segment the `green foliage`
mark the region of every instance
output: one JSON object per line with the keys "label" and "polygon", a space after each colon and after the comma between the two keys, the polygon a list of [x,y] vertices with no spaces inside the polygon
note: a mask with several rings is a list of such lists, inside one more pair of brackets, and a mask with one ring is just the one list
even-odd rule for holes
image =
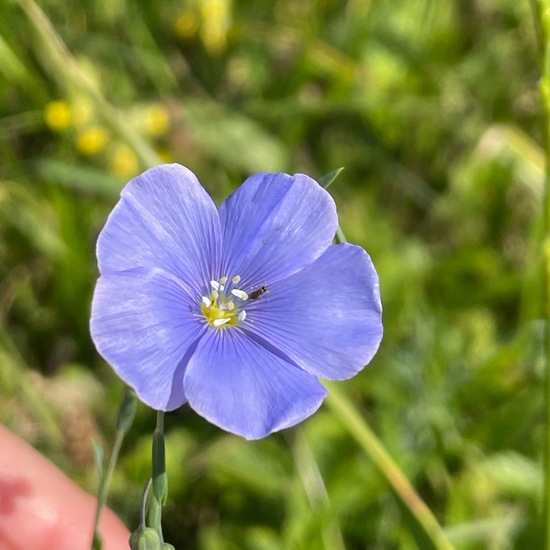
{"label": "green foliage", "polygon": [[[88,332],[89,305],[95,277],[94,242],[123,184],[153,158],[179,162],[193,169],[218,201],[254,171],[282,170],[319,176],[345,166],[332,188],[348,240],[366,247],[380,272],[386,334],[379,353],[365,372],[341,386],[436,516],[457,548],[467,550],[541,547],[536,521],[541,488],[542,410],[540,349],[542,336],[537,248],[542,225],[540,204],[543,191],[542,115],[537,94],[538,43],[528,2],[504,1],[266,1],[193,0],[155,3],[114,0],[93,3],[49,1],[41,3],[54,34],[23,1],[1,3],[0,44],[0,420],[28,438],[89,490],[94,491],[94,463],[90,437],[112,441],[122,385],[94,351]],[[326,406],[299,428],[253,443],[220,432],[186,409],[166,415],[166,453],[170,490],[163,516],[165,538],[179,548],[230,550],[431,548],[415,520],[331,408]],[[133,530],[138,523],[141,493],[149,472],[154,413],[140,407],[112,483],[111,504]],[[84,416],[96,418],[97,425],[76,426],[85,437],[75,442],[63,426]],[[58,59],[54,37],[69,49]]]}

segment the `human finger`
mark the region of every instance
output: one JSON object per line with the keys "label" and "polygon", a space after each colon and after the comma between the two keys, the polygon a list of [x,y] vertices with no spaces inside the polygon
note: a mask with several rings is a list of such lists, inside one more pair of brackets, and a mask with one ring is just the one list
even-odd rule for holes
{"label": "human finger", "polygon": [[[29,445],[0,425],[0,550],[90,550],[96,502],[95,498],[83,491],[52,463]],[[100,526],[104,541],[104,550],[128,550],[129,532],[117,516],[110,509],[104,509]]]}

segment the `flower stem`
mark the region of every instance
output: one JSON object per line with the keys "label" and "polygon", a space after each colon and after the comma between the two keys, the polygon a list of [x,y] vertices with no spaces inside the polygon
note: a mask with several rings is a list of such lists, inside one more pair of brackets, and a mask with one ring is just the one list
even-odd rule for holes
{"label": "flower stem", "polygon": [[289,442],[292,452],[298,475],[301,481],[312,509],[314,513],[324,516],[324,520],[320,523],[323,543],[326,550],[345,550],[345,546],[341,532],[338,524],[331,509],[331,505],[326,487],[318,465],[304,433],[299,427],[294,433],[294,440]]}
{"label": "flower stem", "polygon": [[138,132],[133,131],[132,126],[125,121],[120,112],[111,105],[103,96],[96,85],[86,75],[75,58],[70,52],[41,8],[32,0],[17,0],[19,4],[31,23],[38,40],[30,43],[36,44],[38,58],[42,59],[43,64],[57,80],[61,89],[70,83],[93,102],[96,111],[108,127],[135,152],[143,168],[148,168],[161,163],[161,159],[148,142],[140,136]]}
{"label": "flower stem", "polygon": [[329,388],[327,403],[334,412],[339,416],[343,423],[363,449],[384,475],[406,507],[407,507],[418,522],[437,550],[452,550],[453,546],[447,537],[444,531],[431,511],[415,490],[410,482],[356,409],[340,392],[335,385],[324,382]]}
{"label": "flower stem", "polygon": [[540,19],[543,38],[543,65],[540,89],[542,100],[546,115],[545,125],[546,157],[545,195],[544,204],[544,231],[542,257],[542,268],[541,273],[544,296],[543,301],[544,336],[543,355],[543,361],[545,368],[545,431],[544,458],[545,484],[544,495],[543,518],[545,532],[546,548],[550,550],[550,369],[550,328],[549,324],[550,310],[550,0],[540,0]]}
{"label": "flower stem", "polygon": [[[415,489],[362,417],[349,401],[331,384],[325,381],[325,385],[330,386],[327,402],[334,412],[343,420],[345,425],[372,460],[382,472],[402,501],[421,526],[437,550],[453,550],[453,546],[431,511],[415,490]],[[339,168],[320,178],[319,183],[326,188],[333,183],[343,169]],[[337,243],[343,243],[347,242],[346,236],[339,226],[335,238]]]}
{"label": "flower stem", "polygon": [[[341,167],[328,173],[320,177],[318,181],[321,186],[326,189],[333,183],[344,169],[345,168]],[[346,236],[339,225],[336,232],[336,241],[339,243],[346,243],[347,241]]]}
{"label": "flower stem", "polygon": [[157,421],[156,428],[153,435],[152,456],[152,496],[151,505],[149,511],[149,525],[158,532],[161,543],[164,542],[162,530],[162,507],[165,503],[167,499],[168,489],[165,454],[164,425],[164,411],[157,411]]}
{"label": "flower stem", "polygon": [[105,475],[100,482],[99,487],[99,493],[97,499],[97,503],[94,521],[94,536],[92,546],[92,550],[99,550],[102,546],[101,536],[99,532],[99,524],[102,510],[106,503],[108,493],[108,489],[124,437],[125,434],[119,432],[116,435],[115,441],[108,466],[105,472]]}
{"label": "flower stem", "polygon": [[115,441],[108,465],[104,473],[100,473],[100,478],[93,532],[92,550],[98,550],[102,548],[102,540],[98,529],[102,510],[106,503],[109,488],[112,477],[124,438],[131,426],[135,415],[136,405],[136,398],[134,392],[126,387],[117,420]]}
{"label": "flower stem", "polygon": [[152,483],[151,477],[148,481],[143,493],[143,497],[141,510],[140,517],[140,526],[144,529],[146,528],[147,504],[149,493],[151,489]]}

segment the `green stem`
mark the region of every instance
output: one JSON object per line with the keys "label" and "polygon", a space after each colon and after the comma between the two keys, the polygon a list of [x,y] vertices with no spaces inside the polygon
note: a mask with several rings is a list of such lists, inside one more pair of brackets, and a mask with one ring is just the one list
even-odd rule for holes
{"label": "green stem", "polygon": [[[351,403],[340,394],[338,389],[330,383],[325,383],[330,389],[327,403],[340,417],[348,429],[372,460],[382,472],[404,504],[416,519],[437,550],[453,550],[453,546],[431,511],[418,494],[414,488],[371,429]],[[319,183],[326,188],[333,183],[343,169],[341,168],[320,178]],[[339,226],[336,235],[336,242],[341,243],[347,242],[346,236]]]}
{"label": "green stem", "polygon": [[102,542],[99,530],[99,524],[102,510],[105,506],[113,473],[116,465],[122,444],[126,434],[132,425],[136,409],[136,397],[132,390],[126,388],[122,402],[119,411],[117,420],[115,441],[108,465],[104,473],[101,474],[94,523],[93,533],[92,550],[98,550],[102,548]]}
{"label": "green stem", "polygon": [[57,77],[60,87],[65,86],[69,83],[74,85],[94,103],[96,111],[117,136],[133,149],[144,169],[162,163],[161,159],[146,140],[142,138],[113,106],[109,104],[101,94],[94,83],[90,81],[55,30],[52,24],[39,6],[32,0],[17,0],[30,21],[38,38],[37,45],[37,53],[51,74]]}
{"label": "green stem", "polygon": [[151,527],[155,529],[158,533],[161,543],[164,542],[162,530],[162,507],[165,503],[167,499],[168,489],[168,485],[166,469],[164,432],[164,411],[157,411],[157,424],[153,435],[152,458],[152,498],[149,513],[149,522]]}
{"label": "green stem", "polygon": [[96,509],[94,520],[94,526],[93,530],[94,534],[94,540],[92,546],[92,550],[100,549],[102,547],[101,538],[99,534],[99,524],[102,510],[105,506],[108,494],[108,491],[114,470],[125,434],[121,432],[117,432],[116,438],[105,475],[100,483]]}
{"label": "green stem", "polygon": [[544,295],[543,299],[544,337],[543,360],[545,368],[545,434],[544,457],[545,484],[544,495],[543,518],[545,529],[546,548],[550,550],[550,370],[550,328],[549,324],[550,306],[550,177],[550,0],[540,0],[540,16],[543,35],[543,71],[540,89],[544,108],[546,113],[545,128],[546,171],[545,182],[544,215],[544,228],[542,280]]}
{"label": "green stem", "polygon": [[152,479],[149,479],[143,493],[143,497],[140,518],[140,525],[144,530],[146,527],[147,504],[147,502],[152,484]]}
{"label": "green stem", "polygon": [[302,430],[298,427],[295,432],[295,437],[293,442],[291,442],[291,448],[298,475],[301,481],[312,509],[316,513],[325,517],[320,524],[322,532],[322,539],[326,550],[345,550],[345,546],[341,532],[338,524],[331,509],[329,497],[325,484],[314,455]]}
{"label": "green stem", "polygon": [[167,479],[165,453],[164,428],[164,411],[157,411],[157,422],[153,438],[152,463],[152,475],[153,493],[162,505],[166,502],[167,494]]}
{"label": "green stem", "polygon": [[155,431],[161,434],[165,433],[164,432],[164,411],[157,411],[157,418]]}
{"label": "green stem", "polygon": [[434,515],[415,490],[409,481],[355,408],[340,392],[335,385],[325,382],[324,383],[329,389],[327,403],[334,412],[339,416],[343,423],[363,449],[384,475],[404,504],[416,519],[437,550],[453,550],[453,546],[442,529]]}

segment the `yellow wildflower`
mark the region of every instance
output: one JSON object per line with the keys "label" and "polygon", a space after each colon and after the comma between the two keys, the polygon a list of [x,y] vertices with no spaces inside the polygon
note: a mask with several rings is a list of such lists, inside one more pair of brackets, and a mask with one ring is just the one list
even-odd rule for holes
{"label": "yellow wildflower", "polygon": [[44,118],[47,124],[52,130],[60,132],[66,129],[71,124],[72,116],[71,108],[67,102],[61,100],[57,100],[48,103],[44,110]]}

